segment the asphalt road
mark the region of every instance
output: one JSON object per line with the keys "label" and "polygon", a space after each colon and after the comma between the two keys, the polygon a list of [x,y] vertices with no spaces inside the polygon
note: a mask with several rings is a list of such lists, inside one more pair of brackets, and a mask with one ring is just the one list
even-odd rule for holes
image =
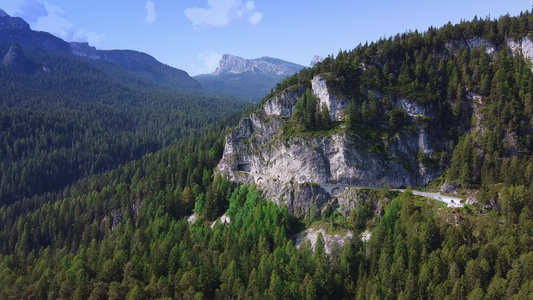
{"label": "asphalt road", "polygon": [[[461,198],[443,195],[439,194],[441,193],[424,192],[413,190],[412,192],[413,194],[422,196],[435,199],[436,200],[446,203],[449,207],[463,207],[463,206],[460,201],[462,200]],[[398,189],[398,191],[406,192],[405,191],[404,189]]]}

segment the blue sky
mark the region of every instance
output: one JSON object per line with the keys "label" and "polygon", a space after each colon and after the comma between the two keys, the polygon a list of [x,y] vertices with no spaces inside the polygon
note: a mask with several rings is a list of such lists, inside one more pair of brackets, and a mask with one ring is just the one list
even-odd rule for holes
{"label": "blue sky", "polygon": [[471,20],[474,16],[483,17],[489,16],[493,19],[505,14],[516,15],[531,8],[531,2],[523,0],[452,0],[442,1],[414,0],[329,0],[285,1],[271,0],[94,0],[0,0],[0,7],[10,15],[24,18],[34,30],[47,31],[68,41],[88,42],[99,49],[131,49],[148,53],[165,64],[185,70],[192,75],[213,72],[222,54],[232,54],[246,58],[256,58],[264,56],[274,57],[308,66],[313,55],[325,56],[354,48],[359,44],[411,30],[425,31],[429,26],[439,27],[450,21],[455,24],[461,20]]}

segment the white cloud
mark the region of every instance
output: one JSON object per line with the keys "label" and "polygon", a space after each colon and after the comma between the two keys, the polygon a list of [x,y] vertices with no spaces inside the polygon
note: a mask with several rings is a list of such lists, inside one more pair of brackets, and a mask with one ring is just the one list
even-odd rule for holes
{"label": "white cloud", "polygon": [[157,17],[155,9],[155,4],[153,1],[149,0],[147,0],[145,4],[146,12],[146,16],[145,21],[150,24],[154,22],[156,22],[155,21]]}
{"label": "white cloud", "polygon": [[94,46],[100,46],[105,38],[105,35],[79,28],[75,26],[66,19],[67,15],[60,7],[41,0],[2,0],[2,9],[12,16],[20,17],[29,23],[32,29],[36,30],[49,32],[67,41],[87,42]]}
{"label": "white cloud", "polygon": [[246,2],[246,8],[251,11],[253,11],[255,8],[255,3],[253,1],[250,1]]}
{"label": "white cloud", "polygon": [[203,69],[208,73],[214,72],[217,67],[218,67],[220,59],[222,58],[222,55],[215,52],[212,52],[208,53],[199,53],[197,57],[203,61]]}
{"label": "white cloud", "polygon": [[248,18],[248,21],[253,25],[257,25],[261,20],[263,16],[262,13],[256,12]]}
{"label": "white cloud", "polygon": [[219,65],[219,62],[222,57],[222,55],[212,51],[208,51],[206,52],[202,52],[198,53],[196,59],[195,59],[198,64],[194,63],[190,63],[189,74],[193,76],[200,74],[206,74],[213,73]]}
{"label": "white cloud", "polygon": [[60,7],[44,2],[47,13],[45,16],[39,17],[33,25],[32,28],[36,30],[49,32],[64,39],[72,37],[73,25],[65,19],[65,13]]}
{"label": "white cloud", "polygon": [[85,29],[81,28],[77,30],[77,32],[72,36],[73,41],[86,42],[87,42],[91,45],[97,47],[101,46],[103,42],[105,39],[105,35],[103,34],[99,34],[95,32],[91,31],[86,31]]}
{"label": "white cloud", "polygon": [[48,13],[43,2],[38,0],[2,0],[1,7],[5,12],[12,16],[16,17],[20,17],[30,23],[36,22],[40,18],[47,15]]}
{"label": "white cloud", "polygon": [[186,16],[193,24],[196,27],[204,25],[216,27],[225,26],[235,20],[244,19],[255,26],[262,20],[262,13],[256,11],[255,4],[253,1],[248,1],[244,4],[242,0],[208,0],[207,3],[209,7],[207,8],[201,8],[195,7],[191,8],[187,8],[184,12]]}

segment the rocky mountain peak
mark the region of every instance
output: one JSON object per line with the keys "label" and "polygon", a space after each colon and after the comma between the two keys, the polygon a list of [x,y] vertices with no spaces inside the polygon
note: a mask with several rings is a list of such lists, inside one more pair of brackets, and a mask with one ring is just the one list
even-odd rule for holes
{"label": "rocky mountain peak", "polygon": [[244,59],[240,57],[229,54],[224,54],[219,62],[219,66],[217,68],[214,73],[215,75],[226,74],[226,73],[235,74],[242,73],[246,71],[250,68],[249,60]]}
{"label": "rocky mountain peak", "polygon": [[278,59],[265,56],[257,59],[246,59],[230,54],[225,54],[221,59],[218,66],[213,75],[238,74],[249,72],[259,75],[276,77],[281,78],[292,75],[302,69],[303,66]]}
{"label": "rocky mountain peak", "polygon": [[17,42],[12,45],[8,51],[4,56],[2,60],[2,64],[6,66],[8,69],[20,72],[26,72],[30,70],[31,65],[23,53],[19,43]]}

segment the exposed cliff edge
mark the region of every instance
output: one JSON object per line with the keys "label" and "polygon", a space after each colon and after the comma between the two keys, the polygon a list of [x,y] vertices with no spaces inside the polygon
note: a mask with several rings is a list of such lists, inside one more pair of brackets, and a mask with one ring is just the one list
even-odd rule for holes
{"label": "exposed cliff edge", "polygon": [[[424,129],[420,127],[418,131],[411,133],[399,133],[391,145],[387,156],[371,153],[358,149],[357,144],[365,142],[351,137],[342,129],[343,125],[339,121],[338,128],[332,134],[311,138],[284,135],[281,127],[290,120],[297,100],[305,91],[301,90],[286,91],[275,97],[266,101],[262,110],[243,120],[239,126],[227,137],[223,157],[218,166],[218,170],[237,182],[257,185],[267,199],[286,205],[291,213],[300,216],[309,215],[314,204],[318,215],[327,204],[337,203],[348,186],[380,188],[385,187],[397,188],[425,185],[440,175],[440,171],[425,166],[417,161],[418,152],[430,154],[433,152]],[[321,102],[328,106],[331,120],[341,121],[349,100],[330,95],[324,76],[315,76],[311,82],[312,92]],[[425,109],[416,103],[403,98],[392,99],[391,107],[401,106],[411,118],[424,115]],[[342,213],[348,214],[349,210]]]}

